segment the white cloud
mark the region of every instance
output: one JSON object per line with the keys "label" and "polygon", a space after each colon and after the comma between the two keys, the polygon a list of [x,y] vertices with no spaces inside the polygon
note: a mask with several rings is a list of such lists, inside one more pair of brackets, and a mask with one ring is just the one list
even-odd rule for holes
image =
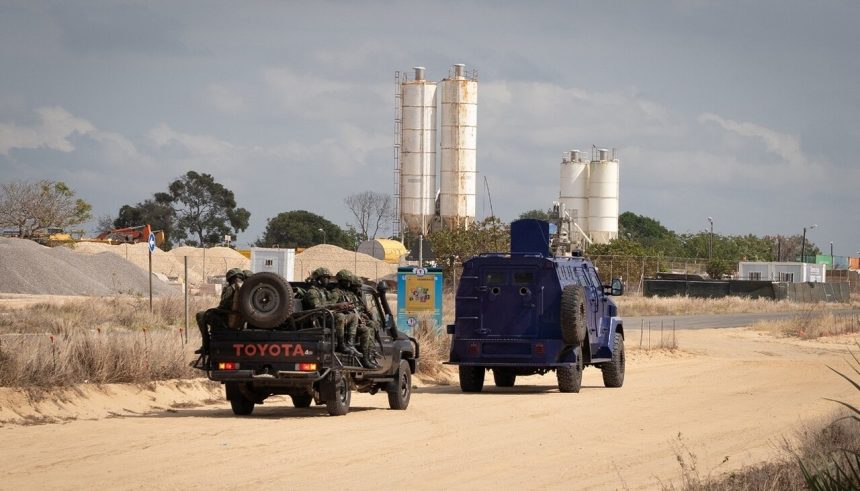
{"label": "white cloud", "polygon": [[702,113],[698,119],[700,123],[714,122],[726,131],[742,136],[761,140],[766,146],[767,151],[780,157],[786,162],[797,167],[802,167],[810,164],[809,159],[804,155],[799,141],[796,137],[778,132],[762,126],[747,122],[739,122],[723,118],[713,113]]}
{"label": "white cloud", "polygon": [[172,145],[178,145],[186,151],[188,155],[194,158],[202,158],[227,159],[236,154],[237,147],[230,143],[209,135],[183,133],[175,130],[165,123],[162,123],[148,132],[149,139],[158,147],[166,147]]}
{"label": "white cloud", "polygon": [[46,148],[66,152],[74,151],[74,147],[69,138],[76,133],[83,135],[95,131],[94,125],[83,119],[77,118],[61,107],[42,107],[36,110],[39,120],[37,124],[30,126],[24,126],[6,123],[0,125],[0,154],[7,155],[11,149],[31,149]]}
{"label": "white cloud", "polygon": [[299,74],[287,68],[268,68],[263,73],[263,80],[285,110],[295,111],[311,117],[315,109],[325,106],[325,98],[339,93],[343,94],[350,88],[349,84],[325,78],[303,74]]}

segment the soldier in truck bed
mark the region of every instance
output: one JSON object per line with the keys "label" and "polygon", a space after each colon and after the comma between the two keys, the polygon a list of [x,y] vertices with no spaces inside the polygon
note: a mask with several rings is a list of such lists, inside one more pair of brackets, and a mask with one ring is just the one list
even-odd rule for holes
{"label": "soldier in truck bed", "polygon": [[337,281],[336,285],[332,291],[335,303],[346,307],[335,313],[335,325],[338,338],[338,351],[351,355],[360,357],[361,355],[354,345],[354,340],[358,322],[358,317],[351,299],[347,294],[351,272],[345,269],[341,269],[335,276]]}
{"label": "soldier in truck bed", "polygon": [[233,268],[228,270],[225,276],[227,284],[222,291],[219,304],[216,308],[212,308],[205,311],[201,311],[196,314],[196,320],[201,333],[202,347],[195,351],[196,354],[208,354],[209,350],[209,330],[224,329],[234,326],[236,315],[231,313],[236,310],[238,299],[238,293],[244,278],[242,270],[238,268]]}
{"label": "soldier in truck bed", "polygon": [[379,325],[378,321],[374,320],[370,311],[365,303],[361,289],[362,285],[362,281],[358,276],[353,274],[350,281],[349,290],[356,308],[359,319],[357,333],[360,340],[360,350],[364,356],[365,363],[366,368],[377,368],[376,360],[380,355],[375,349],[375,340]]}
{"label": "soldier in truck bed", "polygon": [[310,285],[302,298],[303,309],[310,310],[327,307],[333,303],[334,295],[327,287],[332,275],[330,271],[325,267],[321,267],[314,270],[306,280]]}

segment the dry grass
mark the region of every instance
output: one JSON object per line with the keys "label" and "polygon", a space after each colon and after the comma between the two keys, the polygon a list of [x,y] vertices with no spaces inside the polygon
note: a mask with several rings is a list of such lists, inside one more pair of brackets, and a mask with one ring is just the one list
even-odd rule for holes
{"label": "dry grass", "polygon": [[[417,327],[413,331],[413,336],[418,340],[420,348],[420,360],[418,366],[418,373],[424,381],[433,383],[448,384],[448,371],[443,363],[449,359],[451,336],[447,335],[445,326],[449,322],[453,322],[453,306],[449,312],[447,308],[443,312],[443,319],[451,319],[443,321],[444,326],[435,327],[430,315],[419,315]],[[444,306],[453,305],[453,302],[445,302]]]}
{"label": "dry grass", "polygon": [[187,378],[199,375],[188,366],[191,359],[190,349],[199,345],[199,336],[193,314],[215,303],[212,298],[190,298],[188,345],[184,330],[184,300],[180,297],[155,299],[150,314],[148,298],[119,296],[106,298],[96,298],[60,304],[42,303],[19,309],[0,309],[0,386],[31,387],[63,387],[80,383],[136,383],[178,378]]}
{"label": "dry grass", "polygon": [[[798,462],[798,458],[806,463],[821,464],[828,462],[837,451],[844,449],[860,452],[860,426],[853,421],[843,420],[832,423],[821,421],[802,427],[795,435],[795,444],[785,440],[778,444],[779,455],[775,460],[751,466],[745,466],[738,470],[723,474],[714,475],[718,468],[703,476],[698,468],[696,456],[686,447],[680,434],[676,446],[676,455],[681,471],[679,484],[663,484],[662,488],[667,490],[706,491],[799,490],[808,489]],[[723,463],[729,462],[727,456]]]}
{"label": "dry grass", "polygon": [[787,319],[760,321],[752,325],[751,329],[765,332],[784,337],[796,337],[802,339],[817,339],[823,337],[856,334],[860,333],[860,315],[835,315],[813,309],[809,309],[801,312],[791,318]]}
{"label": "dry grass", "polygon": [[[60,304],[52,303],[39,303],[26,308],[13,309],[0,307],[0,334],[11,333],[47,333],[57,335],[93,330],[100,331],[135,331],[179,328],[184,325],[184,301],[182,297],[155,298],[153,302],[153,313],[149,311],[149,298],[130,296],[117,296],[113,297],[94,298]],[[213,297],[189,297],[189,326],[194,327],[194,314],[216,304],[217,300]]]}
{"label": "dry grass", "polygon": [[193,377],[195,372],[189,367],[188,345],[184,344],[180,331],[162,330],[152,331],[126,332],[73,332],[55,336],[32,334],[4,336],[0,339],[0,386],[25,387],[62,387],[80,383],[139,383],[161,380]]}
{"label": "dry grass", "polygon": [[796,303],[785,300],[777,301],[762,298],[754,299],[741,297],[705,298],[698,298],[677,296],[673,297],[644,297],[640,295],[613,297],[622,316],[682,315],[701,314],[802,311],[810,309],[810,304],[823,308],[842,309],[860,306],[855,298],[850,304],[838,303],[824,303],[818,304]]}

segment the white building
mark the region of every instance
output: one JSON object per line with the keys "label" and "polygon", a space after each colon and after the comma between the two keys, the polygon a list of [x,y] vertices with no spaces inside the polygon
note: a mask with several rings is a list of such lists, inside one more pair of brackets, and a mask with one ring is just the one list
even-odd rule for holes
{"label": "white building", "polygon": [[269,248],[252,247],[251,250],[251,269],[254,273],[263,272],[273,272],[278,274],[288,281],[294,281],[295,249]]}
{"label": "white building", "polygon": [[792,262],[740,262],[739,265],[738,275],[739,279],[748,280],[771,281],[798,283],[808,282],[819,283],[824,283],[826,279],[826,264],[815,264]]}

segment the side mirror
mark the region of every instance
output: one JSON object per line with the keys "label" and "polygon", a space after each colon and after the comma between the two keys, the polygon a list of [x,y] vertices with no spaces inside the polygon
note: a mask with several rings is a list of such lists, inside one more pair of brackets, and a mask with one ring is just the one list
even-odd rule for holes
{"label": "side mirror", "polygon": [[611,282],[611,291],[610,295],[619,296],[623,295],[624,290],[624,286],[622,282],[619,278],[613,278]]}
{"label": "side mirror", "polygon": [[379,281],[376,286],[377,290],[380,294],[384,294],[388,289],[388,284],[384,281]]}

